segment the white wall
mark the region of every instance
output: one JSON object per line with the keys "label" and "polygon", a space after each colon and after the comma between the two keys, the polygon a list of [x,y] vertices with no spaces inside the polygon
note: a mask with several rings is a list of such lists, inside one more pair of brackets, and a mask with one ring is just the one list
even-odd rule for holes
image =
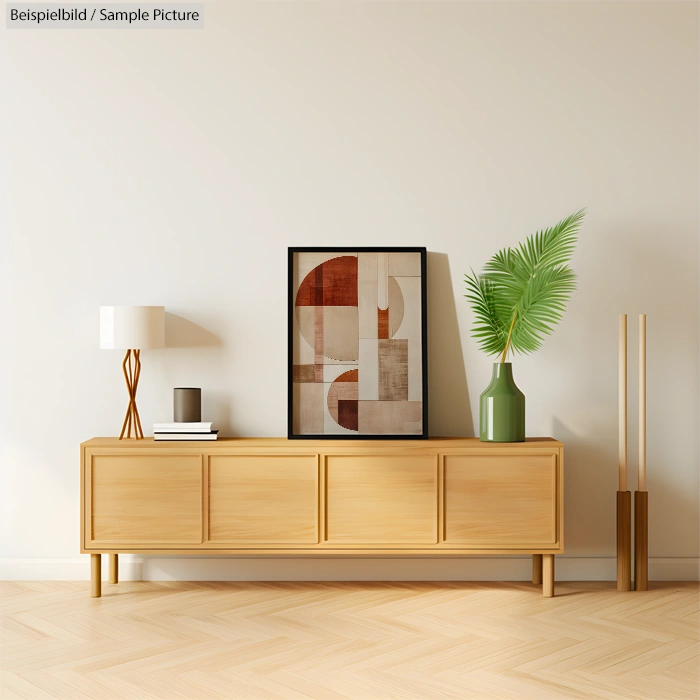
{"label": "white wall", "polygon": [[[65,562],[73,577],[88,573],[79,551],[78,443],[92,436],[117,434],[126,404],[119,353],[98,350],[98,307],[102,304],[165,304],[172,348],[144,353],[139,404],[144,425],[170,418],[173,385],[203,386],[205,417],[217,422],[225,435],[283,436],[286,424],[286,246],[291,245],[427,245],[430,251],[430,428],[433,435],[474,435],[479,395],[489,380],[491,360],[481,355],[468,335],[472,317],[463,295],[463,273],[482,264],[496,250],[585,206],[590,208],[574,263],[580,286],[560,327],[537,355],[516,360],[516,379],[528,397],[527,433],[556,436],[566,443],[566,556],[590,558],[594,572],[613,577],[615,491],[617,487],[617,313],[648,313],[650,554],[661,578],[663,561],[675,562],[684,577],[696,576],[699,552],[698,409],[699,100],[697,2],[208,2],[202,31],[2,31],[2,190],[0,424],[2,433],[1,528],[4,575],[52,577]],[[279,560],[262,571],[252,562],[226,564],[230,576],[304,576],[298,562]],[[424,564],[357,562],[355,572],[367,577],[424,576]],[[204,564],[163,560],[146,564],[163,576],[201,576]],[[636,371],[636,318],[632,318],[630,375]],[[484,576],[508,576],[489,562],[479,564]],[[630,431],[631,465],[636,465],[636,430]],[[308,576],[323,576],[316,561]],[[587,577],[571,563],[571,576]]]}

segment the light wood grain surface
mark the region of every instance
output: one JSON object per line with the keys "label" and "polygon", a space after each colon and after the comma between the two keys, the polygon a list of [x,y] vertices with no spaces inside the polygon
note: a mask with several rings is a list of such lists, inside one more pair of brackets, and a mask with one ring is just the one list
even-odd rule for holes
{"label": "light wood grain surface", "polygon": [[407,456],[373,456],[369,455],[331,456],[326,459],[326,538],[329,543],[349,543],[356,544],[379,543],[388,545],[396,543],[437,544],[438,504],[438,457],[430,454]]}
{"label": "light wood grain surface", "polygon": [[208,542],[224,544],[259,543],[297,543],[316,544],[318,540],[318,460],[316,455],[303,456],[213,456],[209,458],[209,503]]}
{"label": "light wood grain surface", "polygon": [[81,461],[82,552],[241,553],[248,555],[321,553],[369,555],[491,553],[563,552],[563,447],[557,441],[545,438],[510,444],[483,444],[479,440],[442,438],[422,441],[295,441],[273,438],[222,439],[221,443],[158,444],[149,439],[132,443],[104,438],[82,443]]}
{"label": "light wood grain surface", "polygon": [[88,511],[88,544],[96,548],[101,545],[118,544],[123,545],[147,543],[196,545],[202,543],[202,459],[196,455],[140,455],[127,453],[93,456],[89,463],[86,488],[90,507]]}
{"label": "light wood grain surface", "polygon": [[[109,439],[95,439],[81,445],[81,552],[96,553],[224,554],[252,556],[406,556],[527,553],[552,555],[563,551],[563,445],[546,437],[520,443],[486,444],[474,439],[343,441],[303,441],[245,438],[213,443],[158,444],[148,440],[131,443]],[[553,566],[545,565],[542,593],[550,596],[554,586]],[[99,582],[94,582],[93,595],[100,595]]]}
{"label": "light wood grain surface", "polygon": [[698,697],[698,584],[651,583],[649,592],[617,593],[614,583],[563,583],[558,598],[541,598],[531,583],[244,583],[128,582],[113,586],[105,583],[102,599],[88,597],[88,582],[0,582],[0,646],[2,700],[242,700],[539,700],[683,700]]}
{"label": "light wood grain surface", "polygon": [[445,541],[449,543],[516,546],[523,543],[553,545],[557,539],[557,455],[551,454],[524,455],[515,460],[507,456],[446,456],[444,470],[445,506]]}

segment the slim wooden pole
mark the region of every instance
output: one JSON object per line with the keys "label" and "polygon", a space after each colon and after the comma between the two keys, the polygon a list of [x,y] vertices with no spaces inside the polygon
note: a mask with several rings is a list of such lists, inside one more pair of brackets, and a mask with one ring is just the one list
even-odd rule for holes
{"label": "slim wooden pole", "polygon": [[647,490],[646,485],[646,314],[640,314],[639,319],[639,457],[638,490],[644,492]]}
{"label": "slim wooden pole", "polygon": [[635,494],[635,590],[640,591],[648,591],[648,498],[646,476],[646,336],[646,314],[640,314],[639,319],[639,451],[638,490]]}
{"label": "slim wooden pole", "polygon": [[619,321],[619,390],[618,394],[619,404],[619,419],[618,436],[619,446],[618,469],[619,491],[627,491],[628,446],[627,425],[627,354],[627,314],[620,314]]}
{"label": "slim wooden pole", "polygon": [[618,440],[619,444],[618,461],[617,520],[617,591],[631,591],[631,547],[631,492],[627,490],[628,445],[627,432],[627,314],[620,314],[619,321],[619,340],[618,397],[619,401],[618,410]]}

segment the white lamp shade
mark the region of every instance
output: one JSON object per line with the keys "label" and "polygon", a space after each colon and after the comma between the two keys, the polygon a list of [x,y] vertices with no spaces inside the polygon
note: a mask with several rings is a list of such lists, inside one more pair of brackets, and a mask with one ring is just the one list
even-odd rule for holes
{"label": "white lamp shade", "polygon": [[148,349],[163,348],[165,344],[165,317],[164,306],[100,306],[100,349]]}

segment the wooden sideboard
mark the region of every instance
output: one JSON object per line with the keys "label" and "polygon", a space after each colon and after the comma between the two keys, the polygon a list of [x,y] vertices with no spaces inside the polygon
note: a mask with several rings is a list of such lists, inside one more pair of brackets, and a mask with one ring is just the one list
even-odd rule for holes
{"label": "wooden sideboard", "polygon": [[117,583],[118,553],[254,556],[452,557],[479,554],[533,554],[533,583],[543,583],[544,596],[554,595],[554,555],[563,552],[563,444],[550,438],[532,438],[523,443],[483,443],[476,439],[454,438],[398,441],[289,440],[282,438],[223,439],[215,442],[160,442],[95,438],[81,444],[81,552],[92,554],[92,596],[101,596],[101,553],[110,554],[110,582]]}

